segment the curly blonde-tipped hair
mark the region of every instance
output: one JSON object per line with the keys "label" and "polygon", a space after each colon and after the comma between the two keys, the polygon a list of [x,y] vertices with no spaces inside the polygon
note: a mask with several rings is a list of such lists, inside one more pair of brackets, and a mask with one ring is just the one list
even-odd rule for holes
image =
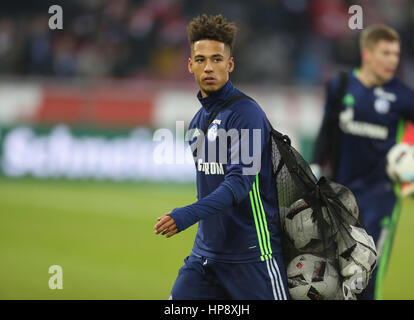
{"label": "curly blonde-tipped hair", "polygon": [[201,40],[215,40],[223,43],[229,46],[231,52],[234,46],[237,28],[233,22],[228,22],[221,14],[213,16],[208,16],[204,13],[203,15],[195,17],[189,24],[187,28],[188,39],[191,45],[195,42]]}

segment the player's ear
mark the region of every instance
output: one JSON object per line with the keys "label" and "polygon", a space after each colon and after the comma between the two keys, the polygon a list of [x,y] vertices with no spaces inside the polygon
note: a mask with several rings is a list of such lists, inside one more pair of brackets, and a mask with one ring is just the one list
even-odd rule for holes
{"label": "player's ear", "polygon": [[231,73],[234,69],[234,58],[232,57],[229,58],[229,63],[228,68],[229,66],[228,72]]}
{"label": "player's ear", "polygon": [[366,49],[362,49],[361,52],[361,59],[364,60],[366,59]]}
{"label": "player's ear", "polygon": [[188,69],[191,74],[193,74],[192,65],[192,61],[191,57],[189,58],[188,59]]}
{"label": "player's ear", "polygon": [[370,57],[372,50],[368,48],[365,48],[361,50],[361,60],[364,61],[371,59],[370,58]]}

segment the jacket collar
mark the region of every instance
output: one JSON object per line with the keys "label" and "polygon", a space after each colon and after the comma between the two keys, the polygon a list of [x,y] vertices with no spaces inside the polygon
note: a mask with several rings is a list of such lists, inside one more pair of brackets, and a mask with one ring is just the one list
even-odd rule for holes
{"label": "jacket collar", "polygon": [[208,97],[203,98],[200,91],[198,92],[197,97],[200,102],[204,108],[208,111],[216,107],[220,104],[226,100],[231,97],[235,89],[232,84],[230,80],[228,80],[226,84],[223,87],[207,96]]}

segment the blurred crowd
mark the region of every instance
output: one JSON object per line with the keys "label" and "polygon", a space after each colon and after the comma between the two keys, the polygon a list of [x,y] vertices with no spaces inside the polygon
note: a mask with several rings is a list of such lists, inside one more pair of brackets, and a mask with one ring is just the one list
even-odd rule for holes
{"label": "blurred crowd", "polygon": [[[379,22],[391,25],[399,31],[403,42],[402,59],[399,75],[407,81],[414,80],[414,44],[413,40],[414,18],[414,0],[349,1],[345,0],[207,0],[66,0],[35,0],[23,5],[17,1],[6,1],[0,4],[0,75],[35,76],[76,78],[85,77],[131,78],[181,80],[191,79],[186,68],[189,51],[186,32],[186,26],[193,17],[201,13],[214,14],[221,13],[231,21],[235,21],[239,29],[234,55],[238,66],[232,76],[233,81],[254,84],[320,84],[340,69],[349,69],[359,64],[358,36],[360,31],[348,28],[349,7],[354,4],[360,4],[363,10],[363,26]],[[49,30],[48,21],[52,14],[48,13],[48,7],[56,3],[63,8],[63,30]]]}

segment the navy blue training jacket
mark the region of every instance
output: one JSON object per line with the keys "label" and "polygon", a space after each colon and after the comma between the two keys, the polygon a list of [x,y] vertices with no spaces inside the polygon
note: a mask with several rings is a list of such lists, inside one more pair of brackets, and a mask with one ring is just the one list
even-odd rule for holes
{"label": "navy blue training jacket", "polygon": [[[198,222],[198,228],[192,253],[201,256],[223,262],[241,262],[262,261],[271,259],[273,254],[281,254],[278,221],[278,207],[276,186],[272,174],[270,139],[270,127],[264,112],[257,103],[249,99],[242,99],[221,110],[210,125],[202,142],[205,152],[200,154],[195,160],[198,201],[185,207],[174,209],[170,214],[177,226],[179,232]],[[192,135],[189,143],[194,145],[208,120],[217,108],[226,100],[241,93],[229,80],[221,89],[205,98],[198,92],[198,98],[202,106],[190,123],[189,130]]]}

